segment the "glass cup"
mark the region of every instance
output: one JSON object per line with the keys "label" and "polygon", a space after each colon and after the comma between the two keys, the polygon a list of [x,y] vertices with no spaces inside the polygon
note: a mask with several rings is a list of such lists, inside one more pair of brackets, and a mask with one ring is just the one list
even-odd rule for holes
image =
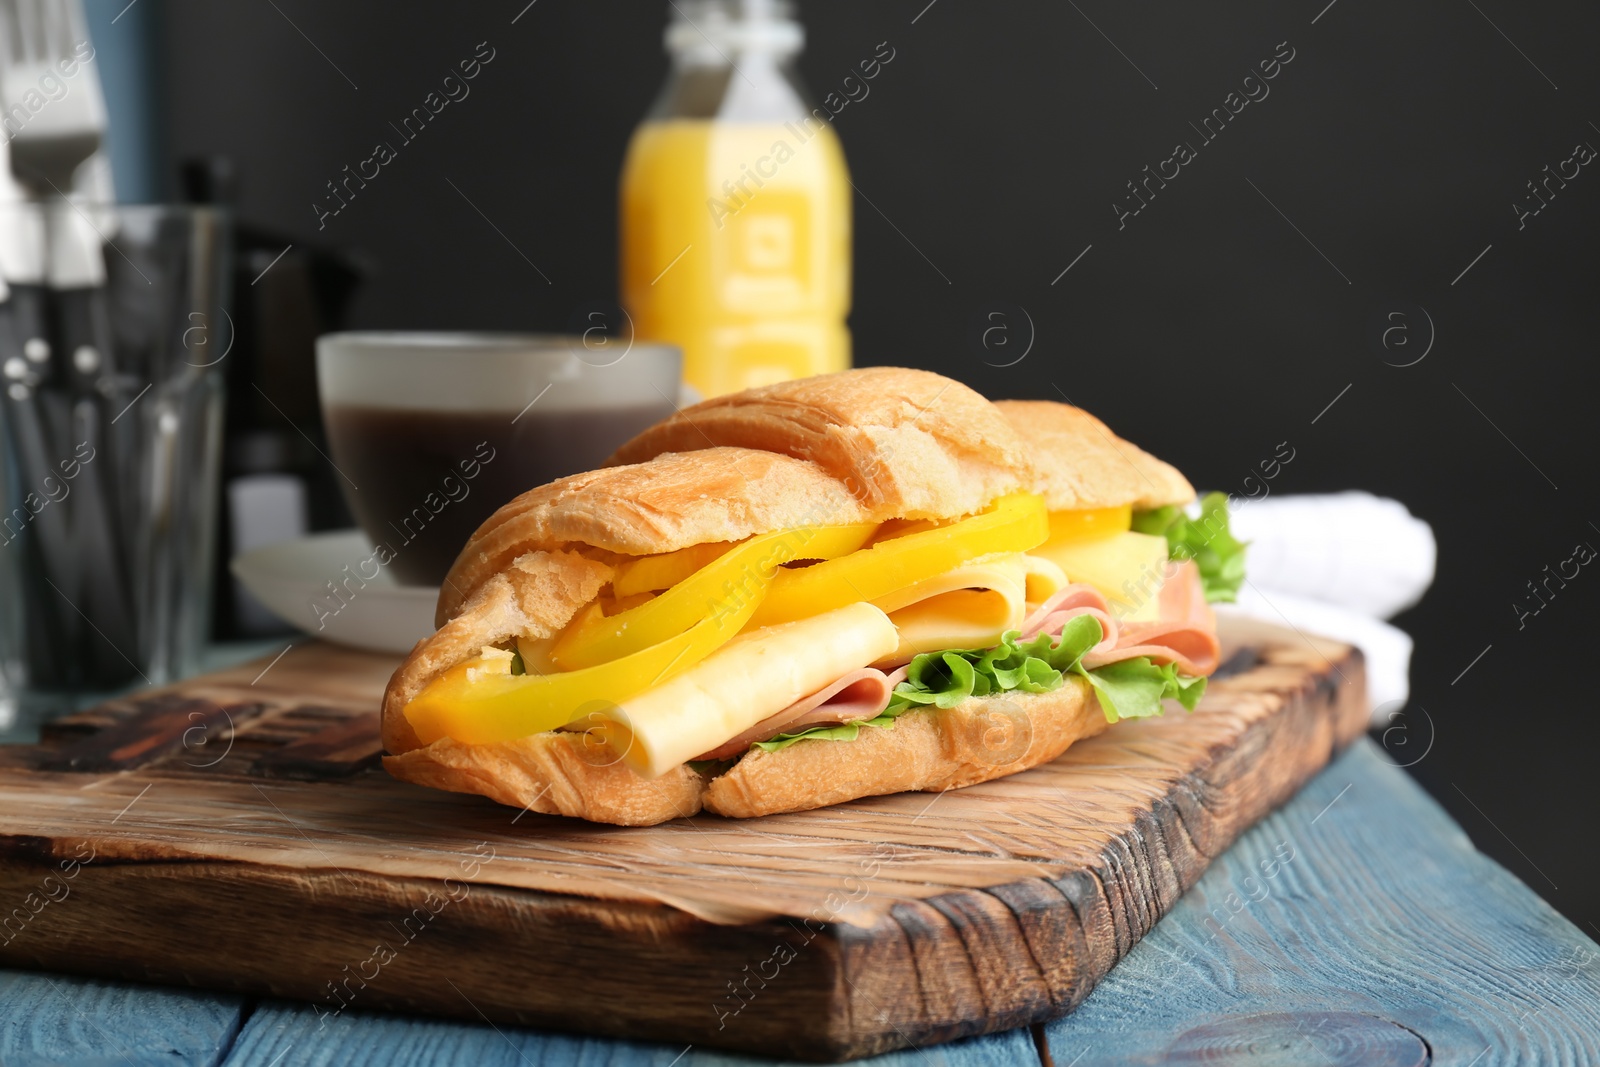
{"label": "glass cup", "polygon": [[439,586],[469,536],[500,506],[529,489],[567,475],[599,467],[618,446],[675,410],[681,369],[680,350],[668,345],[625,344],[618,339],[521,334],[389,332],[346,332],[319,337],[317,359],[321,405],[332,456],[348,504],[378,553],[375,557],[403,584]]}
{"label": "glass cup", "polygon": [[196,670],[209,631],[222,415],[222,364],[233,337],[226,306],[227,250],[225,217],[214,209],[164,206],[12,205],[0,209],[0,271],[6,283],[0,306],[0,438],[4,452],[0,486],[0,662],[13,692],[45,715],[87,696],[142,682],[162,684]]}

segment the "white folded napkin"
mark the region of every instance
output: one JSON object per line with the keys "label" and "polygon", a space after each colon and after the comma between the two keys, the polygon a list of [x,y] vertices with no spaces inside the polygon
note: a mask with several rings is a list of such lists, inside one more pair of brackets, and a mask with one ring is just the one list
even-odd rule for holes
{"label": "white folded napkin", "polygon": [[1374,725],[1387,725],[1391,716],[1403,706],[1409,695],[1408,673],[1413,641],[1409,635],[1388,623],[1350,609],[1276,590],[1264,590],[1248,584],[1241,590],[1237,604],[1215,604],[1218,615],[1237,614],[1350,643],[1360,648],[1366,658],[1367,686]]}
{"label": "white folded napkin", "polygon": [[1231,501],[1231,528],[1236,537],[1249,543],[1246,582],[1235,605],[1218,605],[1219,614],[1236,613],[1353,643],[1365,653],[1373,725],[1385,726],[1409,696],[1409,665],[1413,644],[1411,637],[1383,620],[1416,603],[1433,581],[1437,549],[1431,528],[1396,501],[1354,491],[1336,494],[1288,496],[1257,501]]}
{"label": "white folded napkin", "polygon": [[1437,547],[1429,524],[1412,516],[1401,502],[1355,491],[1335,494],[1290,496],[1230,502],[1230,522],[1235,536],[1250,543],[1246,564],[1251,584],[1341,606],[1378,618],[1389,618],[1417,602],[1434,579]]}

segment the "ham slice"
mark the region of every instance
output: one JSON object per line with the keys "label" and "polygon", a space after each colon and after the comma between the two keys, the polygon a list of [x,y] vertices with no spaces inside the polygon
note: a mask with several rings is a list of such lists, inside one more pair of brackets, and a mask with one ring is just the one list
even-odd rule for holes
{"label": "ham slice", "polygon": [[1094,650],[1108,650],[1115,648],[1119,630],[1105,598],[1098,590],[1088,584],[1074,584],[1064,587],[1041,604],[1024,620],[1019,639],[1024,643],[1043,633],[1058,635],[1067,623],[1081,615],[1092,615],[1100,622],[1104,636]]}
{"label": "ham slice", "polygon": [[725,759],[741,754],[757,742],[768,740],[777,735],[823,724],[839,725],[877,717],[886,708],[895,686],[907,676],[903,666],[890,674],[874,668],[862,668],[848,673],[824,688],[798,701],[710,751],[697,757],[696,761]]}
{"label": "ham slice", "polygon": [[[1064,587],[1034,610],[1022,624],[1020,640],[1025,642],[1044,632],[1056,636],[1071,619],[1088,613],[1100,622],[1104,637],[1084,657],[1085,668],[1094,668],[1143,656],[1158,664],[1175,663],[1182,674],[1197,676],[1211,675],[1221,661],[1214,614],[1206,601],[1199,573],[1193,561],[1178,563],[1162,587],[1159,597],[1159,617],[1157,621],[1118,622],[1104,596],[1091,585],[1075,584]],[[885,709],[895,686],[907,676],[904,665],[891,673],[865,667],[848,673],[826,687],[798,701],[710,751],[696,757],[696,761],[728,759],[743,753],[756,743],[813,726],[828,724],[840,725],[876,717]]]}
{"label": "ham slice", "polygon": [[1144,655],[1159,664],[1176,663],[1181,674],[1209,676],[1220,664],[1220,645],[1216,630],[1215,615],[1206,600],[1197,566],[1191,559],[1180,564],[1164,584],[1159,596],[1160,618],[1151,622],[1128,622],[1121,625],[1116,646],[1112,652],[1104,653],[1098,647],[1085,656],[1084,665],[1090,668]]}
{"label": "ham slice", "polygon": [[1084,656],[1084,666],[1089,669],[1144,656],[1159,664],[1176,663],[1181,674],[1200,676],[1212,674],[1220,662],[1220,645],[1217,637],[1214,614],[1206,601],[1197,566],[1192,560],[1178,563],[1162,587],[1158,601],[1160,612],[1157,621],[1119,622],[1112,614],[1108,602],[1099,591],[1085,584],[1068,585],[1028,615],[1021,630],[1021,640],[1029,640],[1041,633],[1058,634],[1068,621],[1080,615],[1091,614],[1101,623],[1104,638]]}

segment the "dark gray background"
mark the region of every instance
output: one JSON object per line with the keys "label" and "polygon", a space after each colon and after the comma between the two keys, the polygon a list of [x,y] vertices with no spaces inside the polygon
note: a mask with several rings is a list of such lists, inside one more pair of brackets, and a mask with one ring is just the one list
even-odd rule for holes
{"label": "dark gray background", "polygon": [[[1600,146],[1596,6],[1460,0],[1233,3],[813,2],[801,7],[810,39],[801,69],[819,98],[886,40],[897,57],[837,120],[857,188],[853,332],[858,364],[908,363],[952,375],[994,396],[1069,396],[1208,487],[1244,493],[1244,479],[1285,440],[1297,456],[1272,485],[1278,493],[1362,488],[1397,497],[1434,525],[1441,551],[1435,589],[1399,622],[1416,637],[1413,712],[1387,745],[1413,772],[1478,842],[1591,934],[1600,932],[1600,881],[1594,853],[1596,718],[1593,675],[1600,574],[1587,569],[1520,631],[1512,602],[1583,540],[1600,546],[1594,493],[1596,273],[1600,172],[1589,166],[1520,232],[1512,204],[1581,140]],[[615,297],[615,186],[627,137],[664,78],[664,2],[314,3],[303,0],[149,0],[163,53],[166,160],[221,150],[241,164],[245,219],[365,253],[376,270],[352,312],[355,326],[562,329],[579,303]],[[497,51],[466,100],[452,105],[320,234],[311,204],[482,40]],[[1111,206],[1146,164],[1154,165],[1284,40],[1296,58],[1196,161],[1120,232]],[[1007,370],[987,367],[973,328],[993,308],[1025,309],[1036,335],[1028,357]],[[1406,311],[1416,347],[1386,353],[1377,340],[1387,312]],[[1402,369],[1427,340],[1422,307],[1437,329],[1428,358]]]}

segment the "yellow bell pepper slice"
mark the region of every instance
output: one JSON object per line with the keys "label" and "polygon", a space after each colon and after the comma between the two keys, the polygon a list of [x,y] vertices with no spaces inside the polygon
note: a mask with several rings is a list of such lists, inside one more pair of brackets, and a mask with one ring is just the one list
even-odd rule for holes
{"label": "yellow bell pepper slice", "polygon": [[908,519],[890,519],[880,525],[871,540],[870,545],[915,533],[934,529],[943,524],[935,520],[927,519],[912,520]]}
{"label": "yellow bell pepper slice", "polygon": [[446,736],[471,745],[511,740],[562,727],[627,700],[698,663],[737,634],[757,608],[770,582],[770,571],[749,577],[746,596],[729,603],[729,611],[713,613],[671,638],[598,667],[545,674],[510,674],[511,656],[485,655],[458,665],[434,680],[404,708],[404,715],[425,745]]}
{"label": "yellow bell pepper slice", "polygon": [[872,547],[804,568],[781,571],[749,625],[756,628],[816,615],[859,601],[873,601],[982,557],[997,553],[1024,552],[1044,542],[1049,532],[1044,499],[1034,494],[1017,494],[997,500],[988,510],[958,522],[881,541]]}
{"label": "yellow bell pepper slice", "polygon": [[612,581],[613,596],[620,599],[646,592],[665,590],[684,580],[734,547],[734,542],[715,542],[690,546],[670,553],[640,557],[620,565]]}
{"label": "yellow bell pepper slice", "polygon": [[1052,511],[1049,515],[1049,544],[1074,542],[1098,539],[1131,530],[1132,506],[1107,508]]}
{"label": "yellow bell pepper slice", "polygon": [[[759,600],[778,565],[797,559],[831,559],[858,550],[876,530],[875,523],[784,530],[753,537],[724,552],[712,562],[650,601],[609,617],[592,607],[575,618],[550,650],[550,660],[563,670],[579,670],[619,659],[683,633],[708,615],[721,616],[753,597]],[[759,577],[759,594],[751,585]]]}

